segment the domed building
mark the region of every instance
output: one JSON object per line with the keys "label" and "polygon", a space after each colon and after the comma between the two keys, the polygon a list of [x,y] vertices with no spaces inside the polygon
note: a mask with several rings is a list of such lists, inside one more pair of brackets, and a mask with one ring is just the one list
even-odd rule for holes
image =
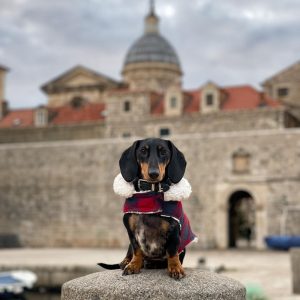
{"label": "domed building", "polygon": [[144,34],[130,47],[126,56],[122,72],[123,78],[124,81],[129,84],[130,89],[154,90],[155,91],[163,92],[171,86],[180,86],[182,73],[180,62],[175,50],[171,44],[159,33],[159,19],[155,13],[153,1],[152,0],[149,13],[145,19],[145,23]]}
{"label": "domed building", "polygon": [[[5,80],[8,68],[0,65],[0,191],[0,245],[13,246],[38,247],[112,247],[127,246],[119,211],[121,205],[111,187],[112,181],[117,173],[119,156],[133,141],[148,137],[160,137],[173,140],[186,157],[188,162],[187,175],[193,188],[192,198],[184,204],[199,240],[198,247],[204,248],[251,247],[260,249],[265,247],[264,238],[269,235],[300,235],[300,199],[298,195],[300,188],[299,166],[300,124],[300,62],[295,64],[265,81],[263,91],[249,85],[221,86],[214,82],[201,83],[194,89],[186,89],[181,86],[182,71],[179,59],[173,47],[159,32],[159,21],[151,1],[150,11],[145,20],[145,29],[143,34],[128,50],[122,70],[123,80],[118,80],[81,65],[76,66],[44,84],[42,88],[48,98],[47,105],[24,109],[10,109],[5,94]],[[31,234],[38,227],[40,234]],[[51,218],[52,222],[43,222]]]}
{"label": "domed building", "polygon": [[123,78],[122,82],[111,78],[103,74],[81,65],[76,66],[44,84],[41,89],[48,95],[48,106],[55,107],[71,104],[75,102],[86,103],[102,103],[107,102],[106,95],[113,90],[123,89],[134,92],[138,91],[149,92],[156,92],[164,94],[172,89],[181,90],[181,83],[182,71],[179,59],[174,48],[159,32],[159,19],[156,14],[153,1],[151,1],[149,13],[145,18],[145,24],[144,33],[129,49],[126,55],[122,71]]}

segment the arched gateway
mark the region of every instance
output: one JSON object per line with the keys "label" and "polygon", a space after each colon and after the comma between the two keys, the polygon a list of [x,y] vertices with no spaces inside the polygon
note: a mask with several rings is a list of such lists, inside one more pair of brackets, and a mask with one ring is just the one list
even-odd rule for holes
{"label": "arched gateway", "polygon": [[235,191],[230,197],[228,204],[228,247],[233,248],[249,248],[254,245],[255,237],[255,202],[251,194],[246,191]]}
{"label": "arched gateway", "polygon": [[231,247],[246,247],[250,246],[254,248],[261,249],[265,248],[264,238],[267,234],[267,201],[269,193],[267,186],[265,184],[254,182],[250,182],[248,183],[221,183],[216,185],[216,223],[215,230],[216,244],[217,248],[224,249]]}

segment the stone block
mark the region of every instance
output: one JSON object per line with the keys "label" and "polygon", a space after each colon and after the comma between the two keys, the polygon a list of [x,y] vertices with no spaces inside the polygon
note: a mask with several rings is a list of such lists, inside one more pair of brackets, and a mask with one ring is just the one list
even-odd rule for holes
{"label": "stone block", "polygon": [[293,282],[293,293],[298,294],[300,294],[300,248],[294,248],[290,250],[291,258],[292,280]]}
{"label": "stone block", "polygon": [[107,299],[111,300],[116,299],[149,299],[153,300],[158,299],[197,299],[210,300],[214,299],[223,300],[242,300],[246,299],[246,291],[243,285],[237,281],[211,272],[202,271],[194,269],[186,269],[187,276],[179,281],[173,279],[168,276],[166,270],[144,270],[139,274],[127,276],[122,276],[121,270],[99,272],[75,279],[64,284],[62,288],[62,300],[94,300]]}

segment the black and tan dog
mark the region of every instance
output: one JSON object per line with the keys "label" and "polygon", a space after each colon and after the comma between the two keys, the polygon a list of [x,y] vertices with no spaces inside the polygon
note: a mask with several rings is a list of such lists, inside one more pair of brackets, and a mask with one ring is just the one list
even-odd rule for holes
{"label": "black and tan dog", "polygon": [[[108,269],[113,269],[120,268],[124,270],[122,275],[127,275],[139,273],[142,268],[168,268],[169,275],[173,278],[179,279],[185,276],[182,264],[185,254],[185,247],[179,254],[179,247],[181,236],[181,225],[177,220],[169,216],[162,216],[161,214],[149,213],[144,214],[128,212],[124,214],[123,222],[127,230],[130,242],[129,248],[126,256],[120,264],[115,265],[99,264],[101,266]],[[133,145],[123,152],[119,162],[121,172],[120,177],[132,190],[127,196],[129,196],[134,193],[142,193],[147,191],[154,194],[166,194],[177,188],[180,182],[182,181],[186,166],[186,161],[183,154],[178,150],[172,142],[166,140],[155,138],[135,141]],[[122,194],[116,190],[120,189],[118,180],[115,180],[114,189],[118,194]],[[191,190],[189,190],[188,195],[190,194]]]}

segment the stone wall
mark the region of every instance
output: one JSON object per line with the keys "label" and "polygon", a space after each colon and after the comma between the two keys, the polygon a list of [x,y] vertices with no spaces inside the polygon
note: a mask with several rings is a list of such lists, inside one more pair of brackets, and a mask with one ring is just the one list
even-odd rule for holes
{"label": "stone wall", "polygon": [[[300,91],[300,63],[298,62],[291,66],[281,71],[263,83],[264,92],[269,96],[274,99],[279,99],[286,104],[291,104],[297,106],[299,109],[300,101],[299,97]],[[286,89],[285,95],[280,95],[279,89]]]}
{"label": "stone wall", "polygon": [[[204,114],[199,113],[195,113],[187,115],[177,116],[155,116],[147,117],[146,111],[142,112],[138,105],[138,98],[135,99],[136,110],[141,114],[121,112],[121,99],[116,98],[114,102],[113,101],[109,104],[107,133],[106,137],[115,137],[122,136],[123,132],[131,133],[131,136],[159,136],[160,128],[169,128],[171,135],[188,134],[202,132],[212,132],[235,131],[271,129],[276,129],[288,127],[294,127],[299,126],[299,121],[283,108],[276,109],[264,108],[249,110],[212,112]],[[145,99],[140,99],[139,105],[143,107]]]}
{"label": "stone wall", "polygon": [[[0,234],[15,235],[21,245],[34,247],[59,246],[78,246],[83,247],[106,246],[125,246],[128,242],[125,230],[122,224],[122,201],[112,192],[112,182],[118,171],[118,162],[121,152],[132,143],[134,139],[102,139],[96,140],[10,144],[0,144]],[[174,136],[172,140],[185,154],[188,163],[186,175],[192,185],[193,193],[190,199],[183,204],[190,218],[194,231],[199,237],[199,243],[194,246],[202,248],[227,246],[223,242],[227,233],[226,219],[228,199],[232,193],[238,190],[246,190],[253,196],[256,206],[257,245],[262,248],[263,238],[266,234],[279,234],[283,210],[288,205],[299,206],[300,172],[300,129],[282,129],[278,130],[247,131],[223,133],[212,133]],[[250,171],[242,176],[232,172],[232,154],[242,148],[250,154]]]}
{"label": "stone wall", "polygon": [[94,123],[82,125],[78,124],[74,125],[56,126],[39,127],[17,128],[6,128],[8,129],[0,128],[0,144],[7,143],[18,143],[35,142],[48,141],[71,140],[76,140],[96,138],[102,138],[105,132],[104,130],[105,128],[103,123]]}
{"label": "stone wall", "polygon": [[[164,128],[168,128],[171,136],[181,134],[188,134],[202,132],[220,132],[225,131],[275,129],[295,127],[299,126],[299,121],[285,109],[269,109],[269,108],[244,111],[217,112],[205,114],[195,113],[191,115],[175,116],[147,116],[150,110],[150,106],[144,104],[149,102],[149,93],[137,92],[136,93],[122,94],[115,93],[110,99],[107,111],[108,117],[106,122],[53,126],[21,128],[0,128],[0,143],[16,143],[50,141],[91,139],[116,137],[135,136],[151,136],[156,137],[160,136],[160,130]],[[130,102],[131,110],[127,112],[124,111],[124,101]]]}

